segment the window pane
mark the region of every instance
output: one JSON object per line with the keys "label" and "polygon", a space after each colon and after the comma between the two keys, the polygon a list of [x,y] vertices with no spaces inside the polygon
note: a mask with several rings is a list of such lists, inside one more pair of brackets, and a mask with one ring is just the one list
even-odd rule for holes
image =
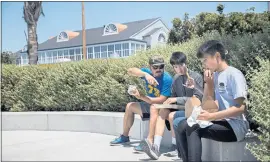
{"label": "window pane", "polygon": [[57,57],[57,51],[53,51],[53,57]]}
{"label": "window pane", "polygon": [[100,52],[100,46],[96,46],[95,48],[94,46],[94,51],[96,52]]}
{"label": "window pane", "polygon": [[47,57],[52,57],[52,52],[50,51],[47,52]]}
{"label": "window pane", "polygon": [[40,58],[42,54],[42,52],[38,52],[38,58]]}
{"label": "window pane", "polygon": [[61,50],[59,51],[58,52],[58,56],[61,57],[63,56],[63,51]]}
{"label": "window pane", "polygon": [[107,46],[101,46],[101,58],[107,58]]}
{"label": "window pane", "polygon": [[73,62],[75,60],[75,56],[74,55],[70,55],[70,58]]}
{"label": "window pane", "polygon": [[88,53],[88,58],[86,59],[93,59],[93,54],[92,53]]}
{"label": "window pane", "polygon": [[114,51],[114,45],[109,45],[108,47],[108,51]]}
{"label": "window pane", "polygon": [[121,44],[116,44],[115,47],[115,53],[116,53],[120,56],[118,57],[122,57],[122,55]]}
{"label": "window pane", "polygon": [[112,57],[114,52],[112,51],[108,51],[108,56],[109,58]]}
{"label": "window pane", "polygon": [[67,56],[69,55],[68,50],[64,50],[64,55]]}
{"label": "window pane", "polygon": [[88,48],[88,53],[93,53],[93,48],[91,47]]}
{"label": "window pane", "polygon": [[131,49],[135,50],[135,44],[133,43],[131,43]]}
{"label": "window pane", "polygon": [[115,46],[115,50],[121,50],[121,44],[116,44]]}
{"label": "window pane", "polygon": [[78,48],[75,50],[76,54],[81,54],[81,52],[80,48]]}
{"label": "window pane", "polygon": [[76,55],[76,59],[77,61],[82,60],[82,55]]}
{"label": "window pane", "polygon": [[140,50],[141,48],[140,44],[136,44],[136,50]]}
{"label": "window pane", "polygon": [[95,48],[94,46],[95,58],[100,58],[101,57],[100,54],[100,46],[96,46]]}
{"label": "window pane", "polygon": [[74,49],[70,49],[69,51],[69,55],[72,56],[73,55],[74,57]]}
{"label": "window pane", "polygon": [[129,49],[129,43],[123,43],[122,45],[123,49]]}

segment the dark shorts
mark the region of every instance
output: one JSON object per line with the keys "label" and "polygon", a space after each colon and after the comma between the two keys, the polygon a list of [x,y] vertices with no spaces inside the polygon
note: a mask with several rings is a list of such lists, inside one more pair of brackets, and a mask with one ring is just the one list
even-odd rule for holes
{"label": "dark shorts", "polygon": [[[145,102],[139,102],[141,108],[142,114],[142,119],[143,121],[148,120],[149,120],[150,116],[150,107],[151,105]],[[167,120],[165,120],[165,124],[167,128],[169,131],[171,130],[169,121]],[[170,109],[169,108],[170,112],[179,111],[175,109]]]}
{"label": "dark shorts", "polygon": [[141,108],[142,114],[142,118],[143,122],[144,120],[148,120],[150,117],[150,107],[151,105],[146,102],[139,102]]}
{"label": "dark shorts", "polygon": [[[143,117],[142,115],[142,120],[148,120],[150,117],[150,107],[151,105],[149,103],[145,102],[139,102],[141,109],[142,113]],[[176,109],[170,109],[169,108],[170,112],[177,111]]]}
{"label": "dark shorts", "polygon": [[[171,131],[170,123],[166,118],[165,123],[165,124],[168,130]],[[168,109],[171,111],[169,112],[174,112],[179,110],[176,109]]]}

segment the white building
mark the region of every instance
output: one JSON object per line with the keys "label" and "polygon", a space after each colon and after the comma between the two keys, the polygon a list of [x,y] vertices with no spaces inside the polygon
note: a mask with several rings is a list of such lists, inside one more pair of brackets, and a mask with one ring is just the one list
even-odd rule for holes
{"label": "white building", "polygon": [[[166,44],[168,36],[169,29],[163,21],[159,18],[154,18],[152,19],[142,20],[133,22],[123,23],[110,23],[98,28],[86,29],[86,36],[87,58],[88,59],[108,58],[113,57],[117,55],[120,57],[127,57],[136,53],[137,51],[144,50],[147,48],[151,48],[157,45],[162,45]],[[66,31],[68,30],[60,32],[57,36],[52,37],[38,46],[38,59],[39,64],[45,64],[58,62],[63,59],[68,60],[77,61],[83,59],[82,52],[82,31]],[[24,65],[28,64],[28,58],[26,50],[19,50],[20,56],[17,60],[17,64]]]}

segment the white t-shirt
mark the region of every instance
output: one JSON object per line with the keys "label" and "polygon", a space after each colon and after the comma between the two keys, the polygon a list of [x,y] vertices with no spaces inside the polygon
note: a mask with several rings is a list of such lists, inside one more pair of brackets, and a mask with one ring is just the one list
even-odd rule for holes
{"label": "white t-shirt", "polygon": [[[219,106],[219,111],[227,109],[230,107],[235,106],[239,106],[235,101],[235,99],[242,97],[243,97],[247,100],[247,86],[245,78],[241,71],[233,67],[229,66],[228,68],[221,72],[215,72],[214,75],[215,98],[218,102]],[[246,134],[247,133],[249,128],[249,124],[244,115],[244,114],[234,117],[226,118],[226,119],[232,128],[237,138],[237,141],[240,141],[244,139]]]}

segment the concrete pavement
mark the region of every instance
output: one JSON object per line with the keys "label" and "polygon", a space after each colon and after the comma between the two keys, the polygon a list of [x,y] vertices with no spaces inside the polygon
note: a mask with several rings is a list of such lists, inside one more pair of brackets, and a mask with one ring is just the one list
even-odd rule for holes
{"label": "concrete pavement", "polygon": [[[139,141],[133,139],[130,145],[122,146],[110,146],[109,143],[112,139],[116,138],[115,136],[100,134],[84,132],[53,131],[29,131],[2,131],[2,160],[5,161],[150,161],[149,157],[143,153],[134,153],[133,147],[137,145]],[[178,157],[168,157],[163,154],[158,161],[179,161]],[[160,151],[166,152],[167,148],[164,148]]]}

